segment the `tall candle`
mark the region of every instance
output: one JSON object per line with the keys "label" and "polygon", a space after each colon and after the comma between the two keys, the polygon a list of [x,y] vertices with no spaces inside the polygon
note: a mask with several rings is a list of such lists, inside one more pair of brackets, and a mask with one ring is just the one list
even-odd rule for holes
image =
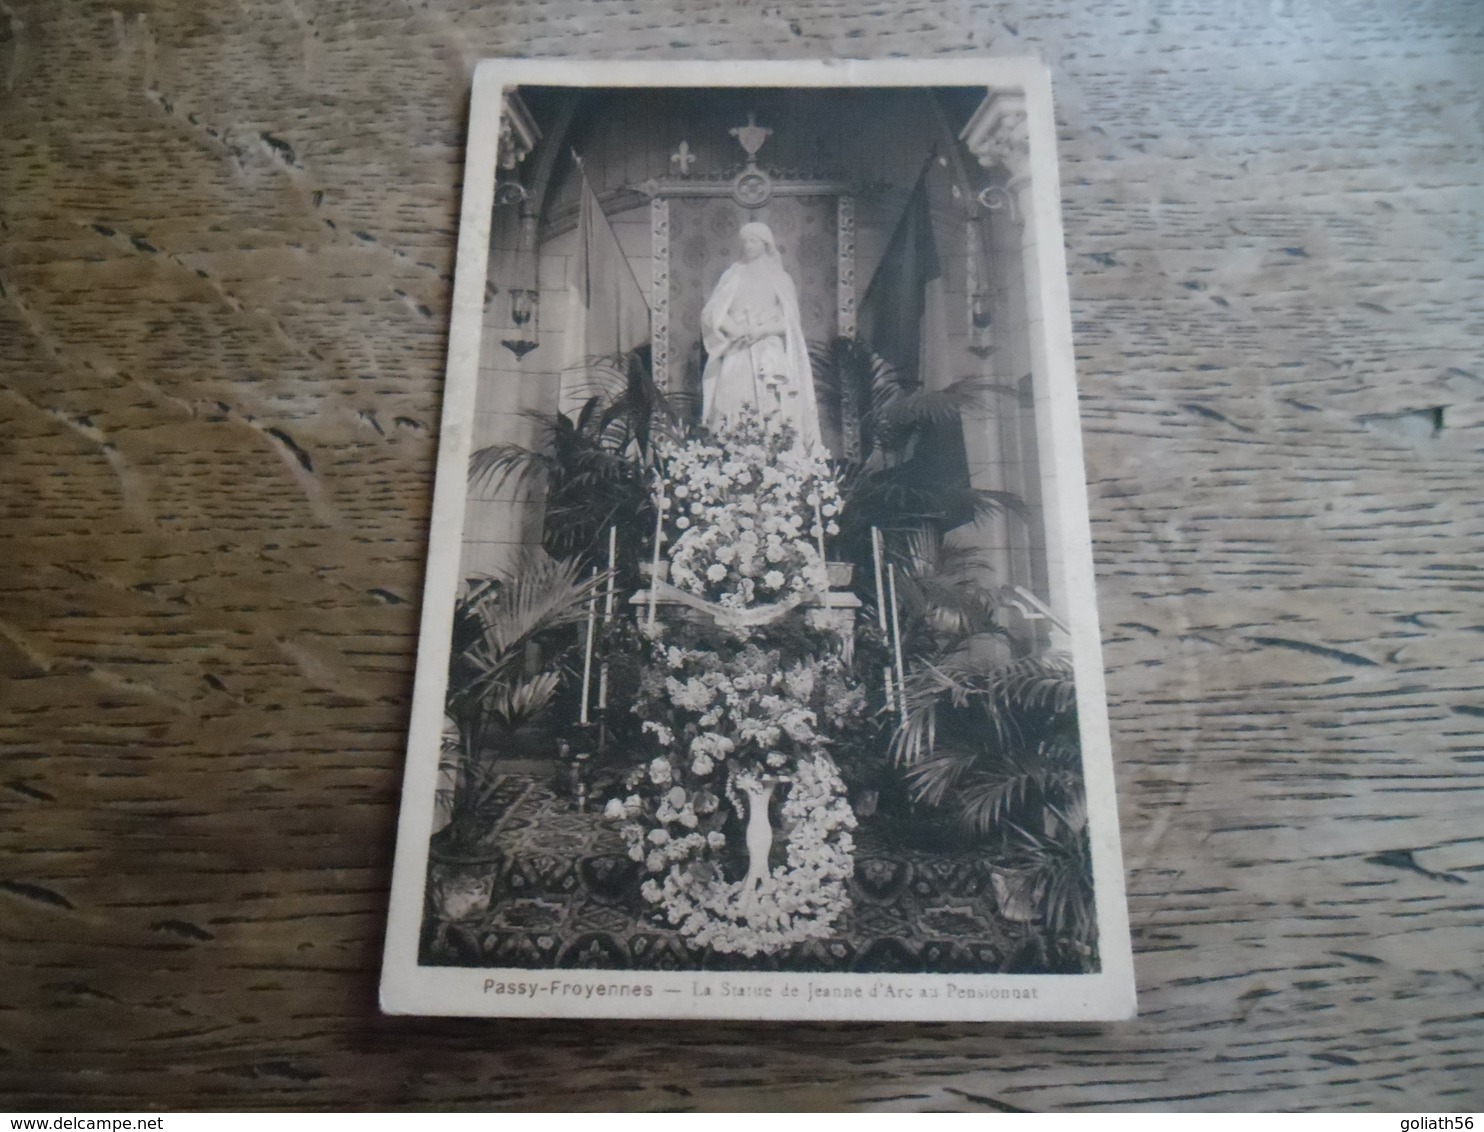
{"label": "tall candle", "polygon": [[825,531],[822,511],[819,504],[815,503],[818,546],[819,554],[822,562],[827,562],[827,558],[825,546]]}
{"label": "tall candle", "polygon": [[878,601],[878,619],[884,636],[887,631],[887,616],[883,577],[883,549],[881,533],[879,527],[872,526],[871,535],[875,573],[875,578]]}
{"label": "tall candle", "polygon": [[663,480],[657,480],[656,503],[657,512],[649,596],[648,624],[652,628],[656,622],[660,559],[663,536],[664,507],[663,502]]}
{"label": "tall candle", "polygon": [[[596,614],[597,591],[595,585],[589,597],[582,689],[582,696],[580,714],[580,723],[585,726],[589,721],[589,706]],[[592,572],[592,578],[595,583],[599,572],[596,566]]]}
{"label": "tall candle", "polygon": [[611,620],[614,611],[616,563],[616,525],[610,527],[608,546],[608,564],[609,576],[607,582],[605,609],[605,620]]}
{"label": "tall candle", "polygon": [[905,674],[903,662],[897,593],[894,564],[890,562],[887,567],[890,596],[892,623],[900,712],[904,719],[906,712],[905,687]]}
{"label": "tall candle", "polygon": [[[883,578],[883,549],[881,533],[879,527],[872,526],[871,535],[877,597],[878,618],[883,637],[888,635],[886,599]],[[897,706],[891,665],[883,665],[883,686],[887,705]]]}
{"label": "tall candle", "polygon": [[[604,612],[604,622],[605,628],[611,623],[614,611],[616,564],[616,526],[610,526],[608,547],[608,574]],[[605,646],[605,654],[600,667],[598,701],[598,711],[605,711],[607,704],[609,669]]]}

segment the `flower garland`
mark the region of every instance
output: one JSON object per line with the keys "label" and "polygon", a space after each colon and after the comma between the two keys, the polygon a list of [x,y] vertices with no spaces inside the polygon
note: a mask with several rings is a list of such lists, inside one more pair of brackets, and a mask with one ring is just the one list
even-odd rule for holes
{"label": "flower garland", "polygon": [[841,507],[838,485],[823,447],[799,451],[792,426],[773,417],[751,416],[728,423],[707,438],[662,448],[660,506],[667,528],[671,582],[680,589],[728,609],[801,601],[829,588],[822,540],[840,533],[836,519]]}
{"label": "flower garland", "polygon": [[[649,661],[642,675],[635,709],[654,755],[629,774],[627,798],[610,800],[604,815],[620,824],[630,855],[649,875],[640,891],[671,925],[699,946],[751,956],[824,935],[849,904],[845,882],[852,872],[854,818],[839,774],[826,753],[829,737],[865,711],[864,693],[837,654],[805,652],[759,633],[743,636],[694,623],[661,627],[648,642]],[[752,893],[741,891],[739,864],[740,831],[750,816],[741,796],[748,782],[766,776],[778,783],[785,858]]]}
{"label": "flower garland", "polygon": [[[856,822],[837,771],[827,758],[818,755],[799,761],[787,782],[788,793],[782,807],[782,821],[786,834],[786,865],[773,869],[755,890],[746,893],[742,882],[729,882],[705,852],[724,848],[727,839],[719,833],[688,833],[675,838],[662,825],[645,833],[641,823],[629,820],[623,827],[633,858],[644,859],[650,872],[659,875],[645,881],[640,889],[646,901],[660,906],[667,920],[697,946],[750,957],[829,935],[835,921],[849,906],[846,884],[853,872],[853,836]],[[643,808],[642,798],[632,794],[626,801],[610,801],[606,814],[619,819],[637,817]],[[684,788],[676,786],[665,797],[677,821],[695,812]]]}

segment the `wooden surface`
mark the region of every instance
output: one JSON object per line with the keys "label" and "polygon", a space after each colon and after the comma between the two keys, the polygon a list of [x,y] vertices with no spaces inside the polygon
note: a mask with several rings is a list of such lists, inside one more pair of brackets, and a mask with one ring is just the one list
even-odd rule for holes
{"label": "wooden surface", "polygon": [[[1378,1108],[1441,1111],[1484,1106],[1484,751],[1478,663],[1484,650],[1482,264],[1484,9],[1469,0],[1347,0],[756,4],[755,0],[263,2],[0,0],[0,857],[0,1106],[94,1108],[447,1106],[1004,1108]],[[481,54],[584,54],[648,58],[1040,52],[1056,82],[1071,288],[1142,1017],[1114,1027],[538,1024],[382,1019],[375,1000],[433,469],[468,79]]]}

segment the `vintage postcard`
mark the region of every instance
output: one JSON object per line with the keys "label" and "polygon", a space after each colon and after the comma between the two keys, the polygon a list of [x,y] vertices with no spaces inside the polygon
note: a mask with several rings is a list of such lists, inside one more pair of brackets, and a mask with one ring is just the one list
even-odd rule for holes
{"label": "vintage postcard", "polygon": [[428,1014],[789,1019],[1125,1019],[1135,1000],[1094,593],[1048,75],[1038,62],[991,61],[644,64],[495,60],[480,64],[474,83],[435,506],[382,987],[385,1011]]}

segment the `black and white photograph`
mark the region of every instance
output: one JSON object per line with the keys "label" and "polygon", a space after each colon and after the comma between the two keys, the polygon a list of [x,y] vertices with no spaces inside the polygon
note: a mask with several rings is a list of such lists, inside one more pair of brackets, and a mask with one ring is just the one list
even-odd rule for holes
{"label": "black and white photograph", "polygon": [[1133,993],[1092,580],[1047,80],[1034,63],[646,67],[489,61],[476,73],[434,521],[383,986],[384,1008],[407,1013],[844,1018],[1117,1018],[1133,1013]]}

